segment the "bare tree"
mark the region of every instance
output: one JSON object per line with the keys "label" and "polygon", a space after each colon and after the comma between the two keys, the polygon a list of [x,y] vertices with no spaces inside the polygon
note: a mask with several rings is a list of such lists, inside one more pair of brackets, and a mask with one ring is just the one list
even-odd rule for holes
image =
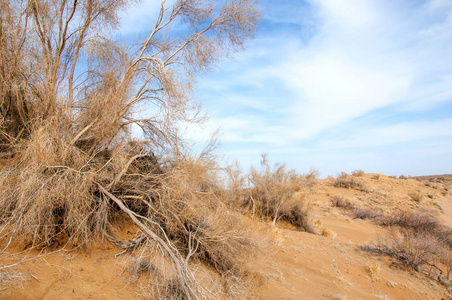
{"label": "bare tree", "polygon": [[[182,142],[177,130],[180,121],[199,121],[198,106],[191,96],[197,74],[207,70],[220,59],[242,48],[245,42],[255,31],[259,15],[255,0],[192,0],[162,1],[157,18],[146,39],[140,43],[125,45],[110,38],[118,22],[118,12],[132,2],[125,0],[0,0],[0,151],[2,159],[0,177],[0,239],[5,247],[0,254],[16,239],[37,246],[52,246],[59,237],[65,237],[68,243],[85,244],[97,236],[101,236],[131,251],[143,244],[160,249],[171,262],[179,291],[184,298],[193,299],[206,295],[196,284],[189,268],[189,259],[196,256],[226,277],[243,278],[242,266],[246,265],[247,253],[253,249],[253,242],[236,232],[241,225],[238,216],[230,216],[214,194],[215,170],[207,155],[193,157],[180,151]],[[129,217],[142,235],[127,244],[117,240],[111,233],[112,221],[119,210]],[[146,137],[135,141],[130,134],[131,126],[139,126]],[[136,112],[145,109],[145,114]]]}
{"label": "bare tree", "polygon": [[[254,33],[259,15],[254,0],[227,1],[179,0],[169,7],[164,0],[154,26],[144,42],[130,46],[124,46],[108,38],[108,33],[117,23],[117,11],[127,5],[129,1],[106,0],[36,1],[2,1],[1,33],[2,55],[1,69],[2,91],[3,143],[12,143],[47,120],[55,117],[65,123],[61,125],[78,145],[89,145],[88,150],[109,147],[132,123],[140,126],[155,146],[175,142],[175,124],[181,120],[196,121],[196,103],[189,97],[196,73],[207,69],[221,57],[242,47],[245,40]],[[139,120],[133,110],[147,103],[147,115]],[[175,36],[173,25],[179,22],[183,23],[183,35]]]}

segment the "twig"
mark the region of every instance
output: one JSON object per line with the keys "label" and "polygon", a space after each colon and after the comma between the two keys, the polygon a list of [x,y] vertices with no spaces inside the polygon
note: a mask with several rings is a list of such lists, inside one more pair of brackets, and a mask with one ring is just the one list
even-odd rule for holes
{"label": "twig", "polygon": [[193,290],[192,286],[193,284],[191,276],[192,276],[188,268],[177,249],[173,250],[170,247],[167,242],[166,242],[146,226],[140,221],[138,219],[132,211],[125,206],[123,202],[107,190],[101,185],[97,184],[101,192],[107,196],[117,204],[122,211],[124,211],[139,228],[152,239],[158,243],[169,255],[173,261],[176,267],[179,278],[181,280],[184,292],[186,297],[190,300],[198,298],[197,293]]}

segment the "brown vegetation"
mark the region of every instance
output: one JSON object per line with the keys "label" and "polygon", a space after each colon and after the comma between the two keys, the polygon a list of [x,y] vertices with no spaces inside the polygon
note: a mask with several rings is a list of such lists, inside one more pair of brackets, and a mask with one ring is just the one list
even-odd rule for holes
{"label": "brown vegetation", "polygon": [[440,224],[432,214],[426,211],[409,212],[405,211],[399,211],[391,214],[380,219],[382,225],[394,227],[394,231],[389,235],[385,237],[380,237],[378,241],[372,246],[365,246],[364,249],[392,256],[403,265],[417,271],[424,271],[432,278],[447,286],[451,285],[452,257],[452,229],[446,227]]}
{"label": "brown vegetation", "polygon": [[[260,250],[260,243],[243,224],[242,217],[228,210],[213,191],[218,187],[215,162],[207,151],[199,155],[192,155],[177,131],[181,122],[200,120],[197,104],[189,98],[195,74],[207,69],[223,55],[241,48],[245,39],[253,35],[259,14],[253,0],[211,2],[200,0],[176,1],[170,8],[163,0],[155,26],[142,43],[124,47],[109,38],[109,31],[117,22],[116,15],[129,1],[96,1],[37,1],[1,2],[0,59],[0,148],[3,164],[0,174],[0,236],[3,254],[11,243],[20,243],[29,247],[75,247],[85,245],[100,237],[111,241],[127,250],[154,251],[158,248],[165,259],[156,268],[172,270],[166,282],[174,297],[197,299],[206,293],[195,280],[190,266],[193,260],[202,261],[220,274],[230,295],[239,297],[228,284],[243,281],[249,254]],[[137,228],[137,238],[126,244],[113,235],[114,219],[127,215]],[[184,21],[187,25],[186,36],[175,36],[171,24]],[[141,129],[144,139],[134,140],[130,134],[133,127]],[[136,111],[144,108],[148,114],[142,117]]]}
{"label": "brown vegetation", "polygon": [[333,187],[350,189],[350,188],[358,190],[365,192],[369,192],[368,188],[361,182],[353,178],[358,176],[357,175],[351,176],[344,172],[340,173],[342,174],[339,174],[334,182]]}
{"label": "brown vegetation", "polygon": [[337,207],[347,209],[353,209],[355,208],[352,202],[349,201],[349,200],[339,196],[334,196],[330,198],[331,203],[333,207]]}
{"label": "brown vegetation", "polygon": [[[272,169],[265,154],[262,157],[260,170],[252,167],[247,177],[252,186],[243,189],[243,176],[236,172],[234,172],[230,169],[231,186],[230,191],[236,191],[236,193],[231,195],[231,202],[238,202],[252,217],[257,216],[263,219],[270,218],[274,224],[279,221],[285,221],[293,225],[299,230],[315,233],[315,230],[311,223],[311,218],[309,214],[309,209],[303,198],[302,190],[312,185],[317,173],[314,169],[309,173],[305,175],[300,175],[292,170],[287,170],[286,165],[277,163]],[[240,185],[242,189],[236,189]]]}

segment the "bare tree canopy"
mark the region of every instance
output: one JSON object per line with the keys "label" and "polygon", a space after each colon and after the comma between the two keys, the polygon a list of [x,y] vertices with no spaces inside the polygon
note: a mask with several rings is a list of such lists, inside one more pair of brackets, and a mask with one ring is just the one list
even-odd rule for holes
{"label": "bare tree canopy", "polygon": [[[66,137],[89,151],[110,146],[133,124],[140,126],[154,146],[175,142],[174,124],[181,120],[196,120],[196,103],[189,98],[196,73],[207,69],[220,58],[242,47],[245,40],[253,35],[259,16],[254,0],[219,1],[199,0],[179,0],[170,5],[162,1],[157,19],[146,40],[132,45],[123,45],[109,38],[111,31],[118,23],[117,13],[131,1],[105,0],[35,1],[1,1],[1,21],[0,38],[1,44],[0,87],[2,143],[4,147],[14,144],[47,122],[54,122],[57,118]],[[138,119],[133,110],[146,103],[147,110],[144,118]],[[183,28],[177,36],[174,31],[175,23]]]}
{"label": "bare tree canopy", "polygon": [[[0,257],[14,241],[33,248],[50,247],[64,240],[62,247],[76,247],[87,244],[95,238],[106,239],[128,251],[139,251],[141,259],[161,259],[155,270],[156,282],[167,289],[156,293],[161,297],[192,299],[209,297],[207,291],[197,283],[190,268],[193,257],[212,267],[224,281],[225,293],[241,297],[239,286],[246,278],[245,266],[252,252],[260,248],[242,223],[242,216],[228,210],[219,200],[216,162],[205,155],[196,156],[181,151],[182,142],[176,129],[181,121],[198,121],[196,102],[190,97],[196,74],[206,70],[221,58],[241,48],[246,40],[253,35],[259,16],[255,0],[229,0],[225,1],[193,0],[162,1],[157,18],[144,41],[129,45],[111,39],[112,31],[118,23],[118,12],[132,3],[124,0],[0,0],[0,246]],[[126,244],[113,235],[117,216],[122,216],[135,225],[137,237]],[[137,140],[130,135],[131,126],[140,126],[145,138]]]}

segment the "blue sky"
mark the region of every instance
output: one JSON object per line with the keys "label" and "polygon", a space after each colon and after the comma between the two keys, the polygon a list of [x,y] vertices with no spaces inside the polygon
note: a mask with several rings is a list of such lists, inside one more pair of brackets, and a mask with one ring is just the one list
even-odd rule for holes
{"label": "blue sky", "polygon": [[[254,40],[249,41],[246,50],[237,54],[232,60],[223,60],[210,74],[199,76],[195,97],[208,112],[210,119],[203,125],[192,130],[187,136],[197,140],[206,139],[219,127],[221,134],[219,154],[230,163],[237,159],[246,170],[250,164],[258,164],[261,153],[266,152],[272,162],[282,162],[302,173],[314,167],[321,172],[321,177],[359,169],[369,172],[391,175],[420,175],[452,173],[452,1],[444,0],[419,1],[413,0],[284,0],[280,1],[262,0],[260,4],[264,18]],[[122,31],[127,34],[138,34],[147,20],[155,15],[157,0],[143,2],[129,11],[123,19]]]}

